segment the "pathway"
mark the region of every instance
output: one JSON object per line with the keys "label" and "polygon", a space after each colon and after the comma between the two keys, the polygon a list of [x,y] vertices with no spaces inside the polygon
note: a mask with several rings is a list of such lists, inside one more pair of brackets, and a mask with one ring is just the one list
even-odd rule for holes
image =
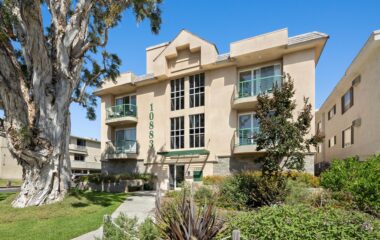
{"label": "pathway", "polygon": [[[111,214],[112,218],[116,218],[120,213],[124,213],[128,217],[132,218],[137,217],[139,223],[143,222],[146,218],[153,215],[153,211],[155,207],[155,200],[156,192],[148,191],[143,191],[139,192],[135,192],[131,194],[133,195],[129,197]],[[102,238],[103,228],[101,227],[94,231],[85,234],[73,239],[74,240],[93,240],[96,238]]]}

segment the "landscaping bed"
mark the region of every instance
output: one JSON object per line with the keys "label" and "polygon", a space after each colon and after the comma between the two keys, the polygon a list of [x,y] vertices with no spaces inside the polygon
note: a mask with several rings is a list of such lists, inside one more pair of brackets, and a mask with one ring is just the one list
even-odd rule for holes
{"label": "landscaping bed", "polygon": [[127,194],[115,194],[99,192],[92,192],[74,191],[67,196],[63,201],[53,204],[36,207],[30,207],[22,209],[16,209],[11,207],[11,201],[17,196],[13,193],[0,193],[0,238],[10,240],[29,239],[27,240],[52,239],[71,239],[96,229],[100,227],[102,223],[104,214],[111,214],[126,198]]}

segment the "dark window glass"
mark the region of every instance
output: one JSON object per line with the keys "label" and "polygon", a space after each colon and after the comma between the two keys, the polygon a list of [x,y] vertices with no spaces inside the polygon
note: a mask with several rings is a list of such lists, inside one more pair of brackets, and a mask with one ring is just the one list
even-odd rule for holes
{"label": "dark window glass", "polygon": [[84,161],[85,160],[85,156],[81,154],[75,154],[74,156],[74,160],[79,161]]}
{"label": "dark window glass", "polygon": [[205,143],[204,142],[205,133],[204,120],[204,114],[197,114],[195,115],[191,115],[189,116],[190,124],[189,132],[190,142],[190,148],[204,147]]}
{"label": "dark window glass", "polygon": [[84,139],[77,139],[77,145],[80,146],[86,146],[86,140]]}
{"label": "dark window glass", "polygon": [[341,100],[342,114],[344,114],[347,110],[353,106],[354,99],[353,98],[353,87],[352,87],[342,96]]}
{"label": "dark window glass", "polygon": [[184,109],[184,78],[182,78],[180,79],[172,80],[170,84],[171,88],[171,110],[173,111],[177,110]]}
{"label": "dark window glass", "polygon": [[204,89],[205,91],[204,84],[204,73],[199,74],[193,75],[189,77],[190,87],[189,93],[190,99],[190,108],[201,106],[204,106]]}
{"label": "dark window glass", "polygon": [[170,119],[171,123],[171,129],[170,133],[171,143],[171,149],[177,149],[184,148],[184,117],[175,117],[177,118],[172,118]]}

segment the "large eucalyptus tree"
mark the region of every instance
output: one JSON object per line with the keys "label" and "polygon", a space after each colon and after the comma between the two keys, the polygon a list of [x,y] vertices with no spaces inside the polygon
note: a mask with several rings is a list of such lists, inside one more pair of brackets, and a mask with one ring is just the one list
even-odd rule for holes
{"label": "large eucalyptus tree", "polygon": [[68,143],[70,132],[70,104],[75,101],[87,109],[87,116],[91,119],[95,118],[94,109],[97,100],[88,92],[93,87],[101,86],[103,79],[115,80],[119,73],[120,60],[116,55],[108,53],[104,48],[107,43],[109,30],[119,24],[124,11],[134,14],[138,22],[146,18],[150,20],[152,32],[157,33],[161,22],[159,5],[162,0],[4,0],[0,0],[0,94],[5,115],[4,130],[8,139],[10,149],[23,169],[24,182],[20,193],[13,203],[13,207],[22,207],[49,203],[61,200],[67,192],[70,184],[70,164],[68,152]]}

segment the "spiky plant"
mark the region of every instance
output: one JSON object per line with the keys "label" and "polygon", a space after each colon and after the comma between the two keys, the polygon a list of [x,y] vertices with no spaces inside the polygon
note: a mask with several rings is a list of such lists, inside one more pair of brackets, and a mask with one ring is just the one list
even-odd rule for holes
{"label": "spiky plant", "polygon": [[157,194],[156,203],[156,224],[162,235],[168,239],[179,240],[207,240],[214,239],[218,232],[222,229],[224,222],[225,221],[218,216],[214,202],[210,201],[200,206],[195,206],[192,191],[185,188],[178,198],[161,202],[160,194]]}

